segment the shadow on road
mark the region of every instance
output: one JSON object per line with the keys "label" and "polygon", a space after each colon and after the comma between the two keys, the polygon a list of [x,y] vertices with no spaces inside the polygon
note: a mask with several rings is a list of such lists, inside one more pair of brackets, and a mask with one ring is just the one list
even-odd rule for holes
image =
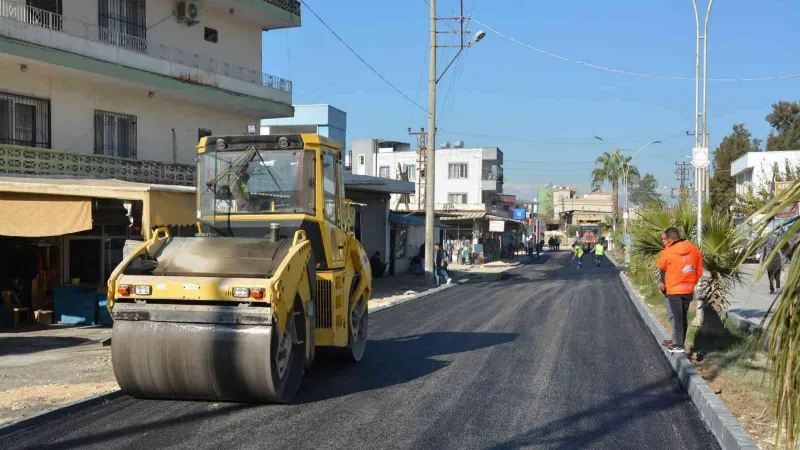
{"label": "shadow on road", "polygon": [[688,401],[673,378],[668,377],[634,390],[620,393],[614,397],[587,409],[552,420],[490,448],[495,449],[506,449],[527,447],[580,448],[589,448],[594,443],[607,435],[614,434],[622,428],[640,426],[637,422],[652,414],[671,409]]}
{"label": "shadow on road", "polygon": [[9,337],[0,337],[0,356],[20,355],[75,346],[95,342],[90,339],[80,337],[60,336],[11,336]]}
{"label": "shadow on road", "polygon": [[360,392],[383,388],[408,382],[432,373],[447,366],[448,362],[435,359],[433,357],[471,351],[511,342],[517,338],[517,333],[451,332],[436,332],[391,339],[369,341],[364,359],[358,363],[347,364],[330,357],[320,356],[306,375],[294,403],[310,403]]}

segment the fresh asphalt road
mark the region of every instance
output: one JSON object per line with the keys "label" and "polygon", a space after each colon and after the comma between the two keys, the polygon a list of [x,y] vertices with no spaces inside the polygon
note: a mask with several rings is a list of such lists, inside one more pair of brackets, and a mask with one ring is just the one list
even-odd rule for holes
{"label": "fresh asphalt road", "polygon": [[137,400],[126,396],[1,440],[1,448],[183,448],[187,449],[290,448],[415,448],[454,449],[531,447],[535,448],[684,449],[718,448],[716,443],[668,367],[655,342],[628,299],[615,270],[606,259],[598,269],[587,255],[584,269],[562,268],[568,257],[565,253],[546,254],[535,263],[521,266],[497,281],[462,285],[370,315],[370,340],[365,358],[357,365],[342,365],[330,360],[318,362],[305,377],[294,404],[261,406],[198,402]]}

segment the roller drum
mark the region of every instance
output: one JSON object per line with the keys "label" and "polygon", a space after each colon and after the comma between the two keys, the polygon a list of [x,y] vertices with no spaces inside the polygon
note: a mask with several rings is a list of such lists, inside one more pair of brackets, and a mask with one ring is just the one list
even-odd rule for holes
{"label": "roller drum", "polygon": [[[117,381],[123,391],[136,397],[248,402],[287,402],[295,393],[302,370],[303,358],[292,352],[282,380],[279,376],[273,357],[277,345],[272,325],[249,325],[116,320],[113,327],[112,364]],[[301,368],[296,369],[298,360]]]}

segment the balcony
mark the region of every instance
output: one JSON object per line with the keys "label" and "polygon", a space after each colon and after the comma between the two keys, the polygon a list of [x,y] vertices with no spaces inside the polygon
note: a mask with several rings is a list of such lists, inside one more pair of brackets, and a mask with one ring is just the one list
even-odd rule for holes
{"label": "balcony", "polygon": [[496,166],[489,167],[483,167],[482,174],[481,189],[485,191],[502,192],[503,182],[503,172],[502,167]]}
{"label": "balcony", "polygon": [[[262,103],[250,105],[257,110],[275,110],[271,117],[283,117],[291,115],[292,85],[291,81],[209,57],[65,17],[47,11],[6,0],[0,0],[0,37],[6,37],[43,47],[50,52],[34,51],[29,45],[18,48],[2,46],[0,53],[15,53],[19,56],[85,71],[90,71],[130,81],[164,87],[161,81],[142,75],[151,74],[170,77],[180,82],[210,87],[251,97]],[[65,58],[62,52],[111,63],[108,68],[84,60]],[[137,70],[118,71],[118,65]],[[262,104],[266,101],[282,104],[277,106]],[[196,91],[187,95],[198,95]]]}
{"label": "balcony", "polygon": [[234,10],[237,17],[245,19],[257,24],[264,30],[269,30],[296,27],[301,26],[301,3],[297,0],[205,0],[206,6],[211,6],[224,11]]}
{"label": "balcony", "polygon": [[0,174],[108,179],[112,178],[127,181],[156,184],[194,186],[196,169],[193,165],[165,163],[124,158],[119,158],[96,155],[77,154],[36,148],[0,144]]}

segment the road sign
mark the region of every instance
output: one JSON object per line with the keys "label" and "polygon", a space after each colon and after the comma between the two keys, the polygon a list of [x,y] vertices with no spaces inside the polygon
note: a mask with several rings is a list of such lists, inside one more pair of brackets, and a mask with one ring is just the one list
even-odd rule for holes
{"label": "road sign", "polygon": [[709,154],[709,149],[706,147],[695,147],[692,151],[692,157],[691,164],[696,168],[703,168],[707,167],[710,163]]}
{"label": "road sign", "polygon": [[515,208],[513,211],[513,218],[516,220],[523,220],[525,219],[527,214],[527,210],[524,208]]}
{"label": "road sign", "polygon": [[787,195],[780,196],[782,193],[786,191],[791,187],[794,182],[790,181],[777,181],[775,184],[775,195],[780,197],[779,200],[786,200]]}

